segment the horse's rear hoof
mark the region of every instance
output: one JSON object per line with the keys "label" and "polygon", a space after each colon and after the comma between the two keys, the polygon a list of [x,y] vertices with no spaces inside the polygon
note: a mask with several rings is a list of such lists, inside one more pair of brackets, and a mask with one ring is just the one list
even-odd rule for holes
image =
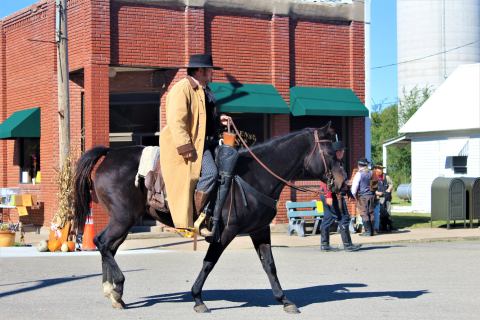
{"label": "horse's rear hoof", "polygon": [[198,313],[210,313],[210,309],[208,309],[208,307],[204,304],[199,304],[194,306],[194,310]]}
{"label": "horse's rear hoof", "polygon": [[288,304],[290,305],[285,305],[284,307],[284,311],[290,314],[296,314],[300,313],[299,309],[297,308],[295,304]]}

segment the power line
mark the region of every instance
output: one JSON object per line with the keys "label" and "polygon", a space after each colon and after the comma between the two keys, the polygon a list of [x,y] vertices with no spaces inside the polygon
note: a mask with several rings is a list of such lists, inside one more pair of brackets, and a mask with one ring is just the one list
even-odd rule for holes
{"label": "power line", "polygon": [[446,53],[463,48],[464,47],[474,44],[480,41],[480,39],[476,41],[472,42],[456,47],[446,50],[432,54],[422,57],[413,59],[390,64],[373,67],[372,66],[371,70],[378,69],[395,66],[398,65],[412,62],[421,60],[435,56]]}

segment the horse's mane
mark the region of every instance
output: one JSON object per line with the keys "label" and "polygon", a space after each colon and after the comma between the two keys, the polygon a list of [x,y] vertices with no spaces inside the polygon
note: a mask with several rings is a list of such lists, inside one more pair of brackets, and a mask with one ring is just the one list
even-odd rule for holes
{"label": "horse's mane", "polygon": [[[291,132],[285,135],[279,136],[273,138],[255,145],[250,148],[254,154],[261,154],[265,151],[276,147],[280,144],[293,138],[299,135],[307,133],[312,134],[315,129],[311,128],[304,128],[304,129],[296,131]],[[239,156],[245,156],[250,157],[248,150],[243,147],[239,151]],[[323,136],[319,138],[324,138]],[[313,137],[312,140],[313,142]]]}

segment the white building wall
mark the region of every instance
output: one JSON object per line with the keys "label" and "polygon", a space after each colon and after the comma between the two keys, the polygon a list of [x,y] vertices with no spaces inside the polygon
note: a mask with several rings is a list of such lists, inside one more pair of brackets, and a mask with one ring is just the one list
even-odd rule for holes
{"label": "white building wall", "polygon": [[[479,133],[463,135],[453,133],[451,134],[439,134],[427,136],[420,136],[412,137],[411,147],[412,157],[412,210],[419,212],[430,212],[431,208],[431,185],[434,179],[439,176],[450,177],[464,176],[473,177],[480,177],[480,131]],[[448,157],[461,155],[460,152],[468,148],[467,169],[467,174],[455,174],[450,164],[447,160]],[[465,148],[466,144],[469,147]]]}

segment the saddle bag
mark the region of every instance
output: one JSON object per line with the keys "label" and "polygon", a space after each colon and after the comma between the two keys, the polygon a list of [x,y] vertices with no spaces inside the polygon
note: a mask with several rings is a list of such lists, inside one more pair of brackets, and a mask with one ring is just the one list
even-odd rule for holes
{"label": "saddle bag", "polygon": [[167,205],[166,196],[165,183],[161,171],[160,161],[158,161],[157,167],[153,170],[149,171],[145,177],[145,186],[148,191],[147,194],[147,205],[151,208],[163,212],[169,212],[168,203]]}

